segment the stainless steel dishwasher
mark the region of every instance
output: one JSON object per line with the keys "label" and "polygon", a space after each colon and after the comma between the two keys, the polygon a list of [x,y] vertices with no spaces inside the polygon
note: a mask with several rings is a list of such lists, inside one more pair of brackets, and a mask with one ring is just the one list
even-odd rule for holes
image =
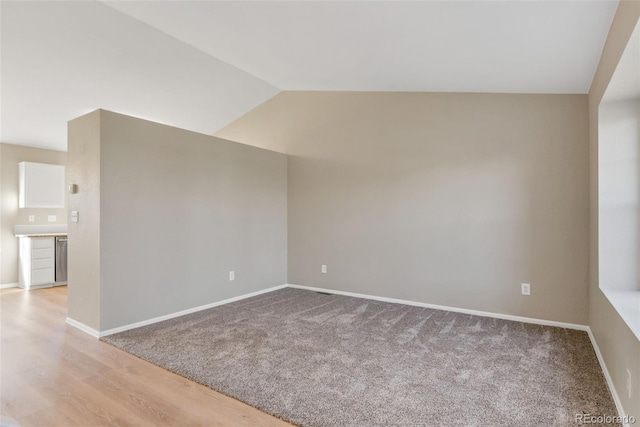
{"label": "stainless steel dishwasher", "polygon": [[54,286],[59,286],[67,284],[67,237],[55,237],[55,281]]}

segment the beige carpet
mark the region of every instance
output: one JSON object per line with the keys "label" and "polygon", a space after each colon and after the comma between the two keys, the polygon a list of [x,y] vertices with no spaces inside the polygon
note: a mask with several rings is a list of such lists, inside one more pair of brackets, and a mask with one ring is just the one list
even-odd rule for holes
{"label": "beige carpet", "polygon": [[617,412],[586,332],[523,323],[287,288],[193,314],[102,338],[107,342],[149,361],[293,423],[306,426],[572,426],[578,413],[615,416]]}

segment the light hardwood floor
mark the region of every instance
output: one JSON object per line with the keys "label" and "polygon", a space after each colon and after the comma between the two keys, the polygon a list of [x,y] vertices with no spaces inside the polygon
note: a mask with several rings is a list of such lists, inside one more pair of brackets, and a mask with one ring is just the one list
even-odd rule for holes
{"label": "light hardwood floor", "polygon": [[155,366],[98,340],[66,324],[67,306],[67,291],[65,287],[28,291],[13,288],[0,291],[0,386],[1,414],[15,419],[22,426],[101,426],[105,425],[132,426],[286,426],[290,425],[243,403]]}

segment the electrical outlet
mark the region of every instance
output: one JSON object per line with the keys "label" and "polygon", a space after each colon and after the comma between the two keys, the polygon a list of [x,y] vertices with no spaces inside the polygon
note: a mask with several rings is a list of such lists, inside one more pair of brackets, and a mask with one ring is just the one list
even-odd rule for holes
{"label": "electrical outlet", "polygon": [[631,373],[629,369],[626,370],[627,374],[627,378],[626,387],[627,385],[628,398],[631,399],[632,391],[631,383],[632,381]]}
{"label": "electrical outlet", "polygon": [[326,274],[327,272],[327,265],[321,265],[321,273]]}
{"label": "electrical outlet", "polygon": [[28,221],[30,222],[34,222],[35,220],[35,215],[29,215],[28,217]]}
{"label": "electrical outlet", "polygon": [[522,295],[526,295],[526,296],[530,295],[530,284],[526,283],[522,283],[521,286],[521,291]]}
{"label": "electrical outlet", "polygon": [[56,222],[57,220],[57,216],[55,215],[48,215],[48,222]]}
{"label": "electrical outlet", "polygon": [[234,271],[230,271],[229,274],[229,279],[230,281],[234,281],[235,279],[235,273]]}

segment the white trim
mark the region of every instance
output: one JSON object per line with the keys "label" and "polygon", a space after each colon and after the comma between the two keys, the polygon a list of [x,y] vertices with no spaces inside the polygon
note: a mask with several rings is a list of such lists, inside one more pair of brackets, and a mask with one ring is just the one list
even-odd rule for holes
{"label": "white trim", "polygon": [[607,299],[639,341],[640,339],[640,291],[632,290],[619,290],[603,287],[599,288]]}
{"label": "white trim", "polygon": [[4,284],[0,285],[0,289],[5,289],[10,288],[19,287],[19,283],[15,282],[17,283],[12,283]]}
{"label": "white trim", "polygon": [[67,317],[65,323],[76,328],[96,338],[99,338],[99,332],[96,330],[84,324],[69,317]]}
{"label": "white trim", "polygon": [[285,284],[258,291],[251,293],[238,296],[196,307],[149,319],[102,331],[98,333],[97,337],[102,337],[140,327],[174,318],[226,304],[277,290],[282,289],[289,286]]}
{"label": "white trim", "polygon": [[415,306],[435,309],[479,316],[503,319],[528,323],[559,327],[584,331],[588,331],[589,327],[584,325],[547,320],[497,313],[474,310],[433,304],[383,297],[321,288],[298,285],[288,284],[288,287],[347,296],[375,300],[385,302]]}
{"label": "white trim", "polygon": [[[66,319],[66,323],[96,338],[102,337],[189,314],[270,292],[285,288],[293,288],[373,300],[435,309],[487,317],[558,327],[577,330],[586,331],[593,347],[620,417],[626,416],[623,407],[594,336],[589,326],[527,317],[488,312],[419,302],[336,290],[330,289],[291,284],[284,284],[212,303],[138,322],[100,332],[82,323],[68,317]],[[625,423],[623,427],[629,427],[629,423]]]}
{"label": "white trim", "polygon": [[[589,326],[534,318],[503,314],[418,302],[385,297],[341,291],[330,289],[291,284],[284,284],[212,303],[138,322],[100,332],[82,323],[68,317],[66,319],[66,323],[94,337],[98,338],[170,319],[211,308],[285,288],[293,288],[353,297],[428,308],[501,319],[586,331],[593,347],[620,417],[626,416],[623,407],[594,336]],[[622,424],[626,427],[630,424]]]}
{"label": "white trim", "polygon": [[[287,287],[334,294],[339,295],[375,300],[385,302],[396,303],[414,306],[423,307],[474,315],[522,322],[536,324],[579,330],[587,332],[606,380],[608,386],[620,417],[624,417],[625,413],[623,407],[601,353],[598,347],[594,336],[589,326],[555,321],[489,312],[452,307],[384,297],[375,296],[308,286],[288,284]],[[629,427],[629,423],[625,423],[623,427]]]}
{"label": "white trim", "polygon": [[[603,357],[597,344],[595,337],[592,332],[590,328],[587,331],[587,332],[593,347],[607,383],[618,412],[618,414],[623,420],[625,415],[624,409],[621,401],[618,395],[612,379],[609,373],[607,368]],[[623,427],[630,427],[629,423],[623,423]]]}

